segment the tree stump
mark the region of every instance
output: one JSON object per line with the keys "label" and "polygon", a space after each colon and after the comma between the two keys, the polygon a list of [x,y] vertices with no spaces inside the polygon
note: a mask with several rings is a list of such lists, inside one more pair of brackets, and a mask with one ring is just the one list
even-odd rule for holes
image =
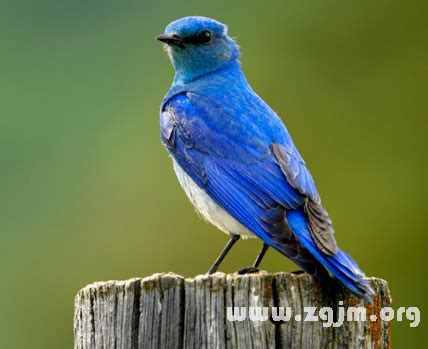
{"label": "tree stump", "polygon": [[[75,299],[74,332],[74,345],[75,349],[98,348],[379,348],[390,348],[390,325],[379,317],[381,307],[391,306],[391,299],[387,283],[382,279],[370,278],[370,284],[376,292],[372,305],[350,294],[337,283],[323,284],[306,274],[297,275],[288,273],[271,274],[261,272],[247,275],[217,273],[212,275],[200,275],[190,279],[174,274],[156,274],[142,279],[136,278],[125,281],[96,282],[80,290]],[[349,321],[346,317],[349,307],[362,307],[366,313],[363,321]],[[322,307],[329,307],[331,313],[324,311],[324,321],[303,321],[308,316],[307,307],[315,307],[313,315],[321,317]],[[346,315],[342,326],[333,325],[324,327],[329,319],[339,324],[341,310]],[[287,314],[291,314],[291,319],[277,319],[281,309]],[[238,320],[231,315],[244,315],[245,319]],[[375,322],[370,319],[371,314],[378,316]],[[267,316],[255,320],[257,314]]]}

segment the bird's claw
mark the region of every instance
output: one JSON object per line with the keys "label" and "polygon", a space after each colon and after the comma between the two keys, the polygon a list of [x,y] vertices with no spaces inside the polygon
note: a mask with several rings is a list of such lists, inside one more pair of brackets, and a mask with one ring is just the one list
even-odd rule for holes
{"label": "bird's claw", "polygon": [[249,274],[251,273],[255,273],[259,272],[259,269],[254,267],[245,267],[247,268],[243,268],[239,270],[238,269],[238,274],[241,275]]}

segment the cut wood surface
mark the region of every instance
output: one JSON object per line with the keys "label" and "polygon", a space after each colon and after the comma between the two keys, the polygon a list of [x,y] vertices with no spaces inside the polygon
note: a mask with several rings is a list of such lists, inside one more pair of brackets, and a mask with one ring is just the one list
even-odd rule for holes
{"label": "cut wood surface", "polygon": [[[323,284],[306,274],[272,273],[261,272],[247,275],[217,273],[212,275],[202,275],[187,279],[173,273],[157,274],[142,279],[136,278],[125,281],[96,282],[80,290],[75,299],[74,332],[74,348],[85,348],[390,348],[390,325],[379,318],[380,309],[392,303],[387,283],[382,279],[370,278],[370,283],[376,292],[373,304],[367,303],[351,295],[337,283]],[[322,307],[330,307],[337,323],[343,310],[345,319],[341,326],[323,327],[323,321],[303,321],[308,314],[304,307],[316,307],[315,316]],[[365,307],[367,313],[364,321],[346,321],[348,307]],[[227,307],[246,307],[246,318],[242,321],[230,321],[227,312]],[[267,321],[250,319],[255,307],[267,307],[268,317]],[[291,319],[287,321],[274,321],[273,317],[282,309],[291,312]],[[370,315],[377,315],[377,321],[370,321]]]}

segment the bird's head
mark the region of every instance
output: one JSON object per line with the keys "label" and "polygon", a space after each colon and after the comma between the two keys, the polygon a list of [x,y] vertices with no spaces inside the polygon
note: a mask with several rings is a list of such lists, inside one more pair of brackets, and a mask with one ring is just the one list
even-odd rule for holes
{"label": "bird's head", "polygon": [[239,54],[239,49],[237,43],[227,35],[227,26],[215,20],[209,18],[192,16],[183,18],[170,23],[166,28],[165,33],[156,37],[156,39],[164,43],[167,52],[176,71],[176,80],[183,82],[191,81],[203,75],[219,69],[238,58]]}

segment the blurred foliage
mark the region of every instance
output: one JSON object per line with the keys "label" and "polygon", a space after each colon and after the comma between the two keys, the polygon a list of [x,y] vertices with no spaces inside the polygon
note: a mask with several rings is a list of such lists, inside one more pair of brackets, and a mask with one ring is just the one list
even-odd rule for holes
{"label": "blurred foliage", "polygon": [[[281,115],[312,172],[325,205],[334,221],[337,238],[341,246],[352,254],[366,273],[389,280],[395,306],[418,306],[422,312],[426,309],[427,284],[425,275],[427,239],[425,199],[427,195],[426,125],[427,121],[427,2],[370,1],[346,2],[327,0],[251,2],[245,1],[185,2],[114,0],[72,1],[56,0],[22,1],[0,0],[0,97],[0,273],[0,348],[68,348],[72,346],[73,298],[78,289],[95,280],[122,279],[170,270],[188,276],[205,272],[225,243],[226,237],[199,219],[177,183],[168,157],[159,140],[158,107],[172,80],[173,72],[165,54],[154,38],[171,20],[190,15],[210,16],[228,24],[232,36],[237,37],[242,49],[243,66],[253,87]],[[258,241],[240,242],[221,269],[231,272],[252,262],[260,245]],[[426,339],[423,318],[420,328],[409,328],[407,322],[393,324],[393,345],[415,347]],[[275,252],[269,252],[262,267],[269,271],[295,270],[296,266]]]}

